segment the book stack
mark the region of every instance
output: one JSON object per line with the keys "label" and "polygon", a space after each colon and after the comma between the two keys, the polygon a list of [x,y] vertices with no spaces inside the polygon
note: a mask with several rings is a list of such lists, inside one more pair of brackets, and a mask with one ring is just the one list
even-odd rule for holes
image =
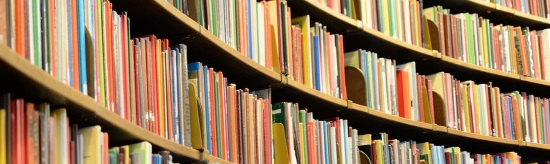
{"label": "book stack", "polygon": [[[312,113],[304,109],[300,110],[297,103],[280,102],[272,105],[273,132],[274,137],[286,138],[288,151],[289,160],[293,163],[358,163],[359,158],[357,146],[357,130],[349,126],[347,120],[340,119],[336,117],[325,120],[315,120]],[[275,156],[277,157],[279,150],[277,145],[275,145]],[[280,144],[282,140],[274,140],[274,144]]]}
{"label": "book stack", "polygon": [[396,39],[418,46],[423,46],[422,21],[422,3],[416,0],[319,0],[319,2],[325,4],[330,8],[339,12],[353,19],[360,20],[363,25],[369,28],[377,30]]}
{"label": "book stack", "polygon": [[75,124],[71,124],[70,119],[67,115],[67,110],[63,108],[52,110],[48,103],[41,103],[37,104],[18,98],[12,98],[8,92],[1,95],[0,104],[0,163],[96,163],[113,164],[118,163],[161,164],[161,162],[172,162],[168,152],[164,151],[161,152],[162,156],[158,154],[152,154],[152,147],[150,143],[144,142],[118,147],[109,148],[109,137],[108,133],[102,131],[99,125],[82,128]]}
{"label": "book stack", "polygon": [[367,155],[372,163],[377,164],[390,163],[410,163],[414,164],[421,163],[443,163],[452,164],[450,163],[478,164],[495,163],[499,164],[503,163],[510,164],[521,164],[521,158],[516,152],[509,152],[494,154],[475,154],[465,151],[461,151],[460,147],[450,147],[446,148],[443,146],[438,146],[428,142],[418,143],[415,141],[400,141],[396,139],[389,139],[387,134],[381,133],[375,137],[378,139],[373,140],[371,134],[366,134],[359,136],[359,149]]}
{"label": "book stack", "polygon": [[522,0],[485,0],[483,1],[490,2],[495,3],[495,4],[515,9],[515,10],[526,13],[536,16],[546,18],[548,18],[549,14],[548,9],[549,11],[550,7],[548,1],[544,0],[532,0],[528,1]]}
{"label": "book stack", "polygon": [[548,29],[537,31],[533,31],[526,27],[517,27],[505,25],[497,25],[490,22],[490,20],[482,18],[476,14],[463,13],[457,14],[450,14],[449,9],[444,9],[440,6],[435,6],[430,8],[424,9],[424,14],[428,19],[433,21],[439,28],[440,44],[441,50],[444,55],[472,64],[511,73],[519,74],[524,76],[547,80],[550,78],[548,74],[549,68],[546,68],[550,60],[544,60],[550,57],[550,53],[546,45],[550,44],[548,41]]}

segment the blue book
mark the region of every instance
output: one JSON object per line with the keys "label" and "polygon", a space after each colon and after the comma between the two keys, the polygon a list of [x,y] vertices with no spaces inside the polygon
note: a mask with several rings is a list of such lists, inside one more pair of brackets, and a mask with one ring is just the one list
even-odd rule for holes
{"label": "blue book", "polygon": [[319,40],[319,36],[313,36],[313,49],[314,67],[314,79],[315,89],[320,91],[321,89],[321,85],[320,72],[321,74],[320,67],[320,59]]}
{"label": "blue book", "polygon": [[[73,59],[72,48],[74,48],[70,45],[73,41],[72,39],[72,35],[71,24],[72,26],[71,18],[71,14],[67,14],[67,23],[68,41],[69,45],[68,46],[68,56],[67,61],[68,59],[68,65],[67,70],[66,70],[68,74],[66,78],[67,81],[70,87],[75,87],[73,84],[73,77],[74,79],[72,72],[74,71],[72,68],[72,67],[74,63],[72,63]],[[67,12],[70,13],[71,13],[71,0],[67,0]]]}
{"label": "blue book", "polygon": [[174,140],[174,142],[182,144],[179,139],[179,135],[180,123],[179,125],[180,116],[179,112],[182,107],[181,106],[180,97],[181,99],[182,94],[180,91],[182,83],[181,80],[180,62],[179,62],[181,57],[178,53],[177,49],[171,51],[174,57],[173,61],[174,63],[174,68],[175,78],[173,78],[175,83],[174,88],[175,86],[175,97],[174,95],[175,101],[175,108],[173,108],[172,113],[173,113],[172,117],[172,125],[174,126],[172,129],[172,137]]}
{"label": "blue book", "polygon": [[324,161],[326,162],[330,160],[329,159],[328,156],[330,155],[328,151],[327,133],[326,128],[326,122],[324,121],[322,121],[322,133],[324,134],[322,134],[324,138],[323,139],[323,143],[324,159],[325,157]]}
{"label": "blue book", "polygon": [[[253,59],[254,52],[253,51],[253,42],[252,23],[248,23],[247,31],[248,31],[248,51],[249,54],[248,55],[250,59]],[[248,8],[247,13],[248,14],[247,19],[248,17],[248,22],[252,22],[252,10],[251,5],[255,5],[256,3],[256,1],[250,0],[245,1],[245,2]]]}
{"label": "blue book", "polygon": [[[85,22],[84,15],[84,0],[77,0],[77,32],[79,56],[79,64],[80,86],[80,91],[85,94],[87,94],[88,93],[87,88],[87,77],[86,56],[85,33],[84,20]],[[74,77],[77,78],[79,77]]]}
{"label": "blue book", "polygon": [[[210,127],[210,120],[211,122],[209,115],[210,117],[210,107],[209,103],[205,103],[204,105],[205,111],[205,122],[207,149],[210,151],[208,152],[212,152],[212,145],[211,140],[212,136],[211,135],[212,133]],[[204,89],[203,93],[204,93],[205,102],[209,102],[210,95],[209,94],[209,87],[208,89],[210,79],[209,78],[208,68],[207,66],[203,66],[204,80]]]}

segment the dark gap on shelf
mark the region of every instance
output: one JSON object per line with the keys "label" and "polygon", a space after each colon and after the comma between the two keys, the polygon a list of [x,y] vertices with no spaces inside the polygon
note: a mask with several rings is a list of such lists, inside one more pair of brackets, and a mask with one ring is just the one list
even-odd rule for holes
{"label": "dark gap on shelf", "polygon": [[485,18],[489,18],[490,22],[496,25],[500,24],[507,25],[519,26],[524,27],[530,27],[531,30],[539,30],[544,29],[550,27],[550,25],[533,20],[520,18],[516,17],[513,13],[510,13],[499,10],[495,10],[486,6],[478,5],[472,5],[476,2],[469,2],[472,0],[457,0],[423,0],[423,7],[426,8],[438,5],[443,6],[444,9],[450,9],[452,14],[465,13],[476,13]]}
{"label": "dark gap on shelf", "polygon": [[[240,61],[226,52],[222,46],[227,45],[215,45],[207,38],[192,29],[196,28],[200,25],[194,22],[197,27],[191,27],[164,9],[153,1],[141,1],[113,0],[113,5],[117,11],[127,11],[131,21],[131,29],[132,37],[136,37],[153,34],[160,39],[168,39],[173,47],[179,44],[183,44],[187,45],[188,54],[187,52],[188,63],[200,62],[214,69],[214,71],[221,71],[228,80],[229,83],[235,83],[240,89],[248,88],[252,90],[267,88],[269,84],[275,83],[279,79],[273,79],[269,78],[261,72]],[[209,33],[203,27],[201,33]],[[248,80],[252,78],[259,79],[254,81]]]}

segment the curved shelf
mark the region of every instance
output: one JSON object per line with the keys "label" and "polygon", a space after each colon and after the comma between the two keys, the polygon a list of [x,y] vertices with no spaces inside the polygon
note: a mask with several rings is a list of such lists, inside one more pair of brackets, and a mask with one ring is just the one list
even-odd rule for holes
{"label": "curved shelf", "polygon": [[[436,51],[413,45],[407,43],[393,38],[378,31],[361,25],[360,21],[355,20],[333,10],[320,3],[309,0],[295,0],[289,2],[290,6],[299,9],[294,11],[303,12],[307,11],[309,13],[298,13],[297,15],[309,14],[313,21],[317,21],[329,27],[337,27],[336,32],[344,34],[347,51],[361,48],[377,52],[379,56],[392,58],[397,60],[397,64],[412,61],[417,61],[417,71],[427,75],[439,71],[444,71],[462,79],[473,80],[477,82],[491,82],[507,91],[520,90],[541,96],[550,96],[550,94],[532,88],[543,86],[550,87],[550,82],[531,78],[523,78],[518,75],[471,64],[449,57],[442,55]],[[481,7],[492,7],[497,8],[495,4],[476,0],[470,0],[463,3],[475,3],[474,6]],[[511,11],[514,9],[509,9],[498,8],[502,11]],[[447,2],[455,2],[455,0],[444,1]],[[518,86],[517,83],[525,84]],[[550,28],[550,19],[548,23]]]}
{"label": "curved shelf", "polygon": [[[339,112],[338,115],[355,123],[356,128],[367,130],[373,127],[388,129],[385,125],[395,127],[404,127],[408,130],[414,131],[425,137],[431,137],[422,133],[429,132],[439,135],[471,140],[479,142],[490,142],[492,146],[512,146],[527,151],[550,152],[550,146],[545,145],[521,144],[514,140],[485,136],[449,129],[443,126],[418,122],[369,109],[364,106],[330,96],[305,86],[298,82],[291,80],[254,62],[224,43],[194,21],[163,0],[139,1],[141,2],[118,0],[113,1],[122,11],[128,11],[130,17],[138,17],[143,18],[136,21],[132,20],[132,24],[142,29],[131,30],[137,34],[147,34],[153,32],[160,38],[168,38],[172,41],[182,42],[193,48],[189,52],[191,57],[212,65],[216,68],[224,71],[229,79],[243,78],[236,84],[261,88],[275,84],[281,84],[279,88],[300,98],[300,104],[306,104],[306,106],[316,106],[333,109],[337,108],[343,109],[337,111],[325,110],[329,112]],[[58,103],[77,110],[71,112],[86,112],[94,116],[93,120],[107,127],[112,133],[125,132],[131,136],[119,138],[120,141],[143,140],[149,141],[158,148],[167,150],[173,153],[176,159],[200,160],[202,154],[198,151],[166,140],[121,118],[95,103],[92,98],[88,97],[58,81],[15,54],[4,45],[0,45],[0,68],[7,67],[17,73],[15,76],[22,76],[34,86],[38,86],[41,92],[61,98]],[[467,68],[459,61],[446,60],[430,50],[404,43],[374,30],[365,28],[352,19],[335,12],[329,14],[332,10],[322,6],[309,6],[314,4],[307,1],[292,0],[288,2],[295,3],[309,2],[301,7],[309,7],[310,11],[319,13],[334,24],[338,24],[335,28],[345,32],[359,34],[358,37],[373,37],[377,39],[369,40],[377,45],[396,47],[386,52],[409,53],[411,58],[418,59],[435,59],[454,63],[462,68]],[[520,80],[520,77],[509,77],[496,71],[472,65],[467,67],[500,77]],[[365,125],[365,118],[371,118],[382,124],[374,126]],[[223,163],[229,162],[207,155],[206,159]],[[178,30],[161,30],[169,27]],[[466,145],[472,141],[457,144]],[[282,94],[278,94],[274,96],[288,96]],[[30,90],[29,95],[35,92]],[[252,83],[250,77],[255,79]],[[329,27],[333,24],[327,23]]]}
{"label": "curved shelf", "polygon": [[440,5],[447,9],[451,9],[451,13],[461,13],[465,12],[476,13],[481,14],[479,15],[492,20],[490,21],[498,24],[502,23],[517,26],[527,26],[536,29],[550,28],[550,20],[545,18],[518,11],[512,8],[507,7],[495,4],[496,3],[487,2],[479,0],[449,0],[445,1],[435,0],[424,0],[424,7],[431,6]]}
{"label": "curved shelf", "polygon": [[101,125],[102,129],[110,134],[110,142],[115,144],[130,143],[137,141],[147,141],[151,143],[155,150],[167,150],[173,155],[175,161],[197,161],[205,159],[215,162],[224,163],[230,163],[220,159],[209,155],[205,155],[197,150],[172,142],[142,128],[124,119],[95,102],[93,98],[89,97],[74,89],[64,84],[40,69],[33,65],[28,61],[9,49],[6,45],[0,44],[0,68],[4,69],[1,75],[2,79],[12,79],[9,81],[1,81],[4,83],[11,83],[8,88],[16,94],[24,93],[25,97],[31,100],[46,101],[52,104],[52,106],[63,106],[67,108],[67,111],[72,120],[83,125]]}
{"label": "curved shelf", "polygon": [[[193,43],[203,45],[199,47],[218,47],[224,51],[218,51],[217,56],[225,56],[225,58],[238,58],[241,65],[248,66],[246,72],[254,71],[259,73],[259,75],[250,75],[256,79],[267,77],[281,77],[272,84],[266,84],[274,88],[283,88],[283,94],[273,96],[283,96],[294,95],[293,100],[300,99],[299,103],[310,107],[312,106],[326,108],[334,107],[338,110],[325,110],[324,112],[332,113],[337,112],[337,115],[357,123],[352,125],[363,125],[366,118],[378,119],[380,123],[384,123],[390,126],[395,126],[399,127],[406,126],[405,130],[425,133],[428,132],[449,137],[465,139],[470,141],[463,143],[458,143],[462,146],[472,142],[487,142],[492,146],[502,147],[513,146],[515,150],[521,148],[529,151],[538,150],[542,152],[550,152],[550,148],[530,147],[518,144],[518,141],[464,132],[447,128],[447,127],[419,122],[387,114],[374,110],[369,109],[364,106],[330,96],[308,87],[296,81],[290,80],[286,77],[265,68],[247,58],[224,43],[218,38],[214,36],[203,28],[199,27],[199,33],[194,36],[197,38],[202,38],[199,43]],[[519,80],[519,75],[512,75],[483,67],[472,65],[464,66],[462,65],[467,64],[451,58],[444,58],[439,54],[427,49],[407,44],[385,35],[380,32],[358,26],[353,19],[346,17],[320,5],[316,5],[307,1],[288,1],[294,3],[308,2],[306,3],[314,6],[302,5],[302,7],[311,7],[306,11],[317,12],[323,16],[324,20],[339,24],[335,28],[341,30],[358,33],[354,30],[360,29],[359,33],[366,35],[373,36],[379,39],[371,39],[376,42],[397,47],[398,51],[405,52],[413,52],[413,58],[420,59],[435,59],[453,64],[458,66],[484,72],[498,77]],[[176,19],[170,24],[181,24],[181,26],[196,26],[198,24],[176,10],[166,13],[157,13],[170,17],[176,16],[181,18]],[[166,2],[159,0],[155,0],[147,7],[174,8]],[[161,25],[166,24],[169,22],[156,21],[155,23]],[[367,126],[355,127],[361,129],[367,129],[372,128]],[[330,29],[332,24],[324,22]],[[129,14],[135,13],[130,8]],[[169,11],[172,9],[164,9],[164,11]],[[225,73],[228,69],[222,69]],[[134,3],[125,1],[124,3]],[[333,13],[328,16],[327,13]],[[383,128],[388,127],[377,126]]]}

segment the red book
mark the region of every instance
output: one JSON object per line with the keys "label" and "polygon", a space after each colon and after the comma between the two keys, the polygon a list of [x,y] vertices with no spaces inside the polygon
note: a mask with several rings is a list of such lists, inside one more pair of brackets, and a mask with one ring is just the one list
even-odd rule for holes
{"label": "red book", "polygon": [[339,53],[339,67],[340,73],[339,71],[340,79],[340,87],[342,99],[347,100],[347,91],[345,73],[344,54],[344,50],[343,35],[338,35]]}
{"label": "red book", "polygon": [[121,26],[122,32],[122,60],[122,73],[123,95],[123,101],[125,102],[120,102],[124,104],[123,107],[125,109],[119,109],[124,111],[124,115],[122,117],[126,119],[126,120],[130,120],[130,102],[129,97],[130,93],[129,88],[129,72],[128,68],[129,60],[128,58],[129,54],[127,47],[130,45],[128,45],[127,22],[127,18],[128,20],[126,13],[123,13],[121,20],[122,24]]}
{"label": "red book", "polygon": [[410,102],[409,87],[410,82],[409,79],[408,72],[403,70],[397,70],[396,73],[397,92],[398,106],[399,116],[405,118],[411,118],[410,111],[411,111],[410,106],[411,100]]}
{"label": "red book", "polygon": [[212,136],[211,141],[212,150],[211,154],[217,157],[219,157],[217,151],[217,143],[216,130],[217,130],[215,121],[217,120],[215,114],[215,110],[214,87],[214,72],[212,68],[209,68],[208,72],[209,90],[208,88],[209,94],[209,99],[210,99],[208,103],[210,103],[210,114],[208,122],[209,121],[210,122],[211,136]]}
{"label": "red book", "polygon": [[11,163],[26,163],[24,156],[25,148],[26,137],[24,136],[27,129],[25,125],[24,106],[24,101],[21,99],[16,99],[11,102],[11,119],[10,117],[11,125],[11,144],[12,142],[11,149]]}

